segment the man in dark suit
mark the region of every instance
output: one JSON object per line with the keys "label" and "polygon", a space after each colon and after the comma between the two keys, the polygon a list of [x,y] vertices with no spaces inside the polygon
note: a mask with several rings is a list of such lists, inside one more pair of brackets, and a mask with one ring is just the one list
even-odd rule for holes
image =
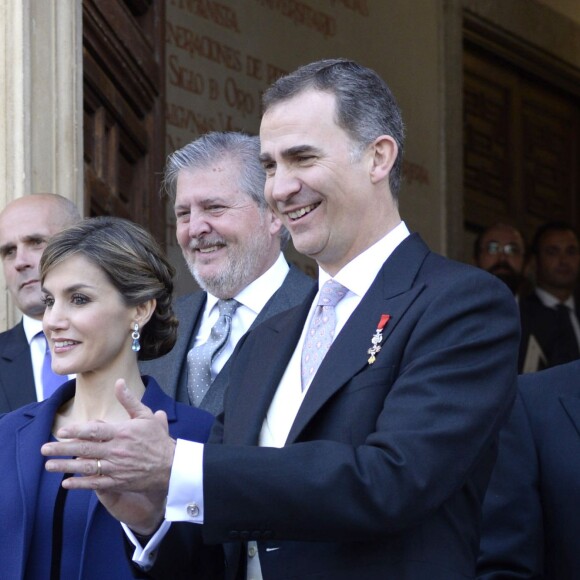
{"label": "man in dark suit", "polygon": [[536,289],[520,301],[522,336],[519,363],[520,372],[532,372],[578,359],[580,355],[580,327],[578,309],[574,294],[580,270],[580,246],[577,234],[572,226],[564,222],[549,222],[539,227],[534,236],[531,249],[536,275]]}
{"label": "man in dark suit", "polygon": [[484,503],[481,551],[478,567],[478,578],[488,580],[520,579],[575,580],[580,577],[580,552],[579,548],[580,528],[580,388],[578,380],[580,373],[580,360],[539,372],[521,376],[519,393],[509,420],[501,433],[498,459]]}
{"label": "man in dark suit", "polygon": [[[269,317],[301,303],[314,286],[314,281],[294,266],[289,267],[280,251],[288,239],[288,233],[266,203],[263,192],[265,175],[259,160],[259,138],[240,133],[214,133],[206,134],[169,156],[165,171],[164,184],[175,209],[177,239],[192,275],[203,290],[178,299],[174,308],[179,321],[178,342],[169,354],[156,360],[141,363],[141,371],[157,378],[165,392],[178,400],[217,414],[222,411],[229,358],[241,336]],[[201,346],[209,339],[218,311],[218,300],[233,299],[239,304],[232,317],[232,329],[225,344],[211,362],[212,382],[200,401],[195,401],[191,364],[188,354],[194,346]]]}
{"label": "man in dark suit", "polygon": [[41,372],[45,350],[45,339],[37,336],[42,329],[42,319],[44,308],[40,287],[38,266],[42,252],[49,238],[63,229],[81,219],[76,206],[70,201],[56,194],[32,194],[11,201],[0,213],[0,253],[6,285],[14,304],[23,314],[22,320],[15,326],[0,334],[0,413],[11,411],[28,403],[44,399]]}
{"label": "man in dark suit", "polygon": [[[206,446],[168,438],[162,416],[152,414],[119,388],[118,395],[132,419],[120,425],[90,423],[59,431],[58,436],[86,439],[44,445],[44,455],[75,455],[75,460],[50,459],[48,470],[77,470],[86,476],[66,479],[65,487],[97,489],[105,506],[142,537],[160,529],[142,551],[147,538],[131,536],[137,547],[134,559],[148,567],[157,555],[157,577],[188,577],[187,556],[197,547],[182,541],[194,522],[202,524],[205,541],[224,544],[228,578],[347,580],[389,578],[445,580],[473,577],[479,541],[480,508],[495,458],[496,438],[515,396],[519,324],[515,300],[505,285],[489,273],[436,256],[399,218],[397,198],[401,176],[403,125],[398,105],[387,86],[374,72],[351,61],[327,60],[309,64],[280,79],[264,95],[264,114],[260,129],[262,163],[266,171],[266,198],[290,232],[296,249],[319,262],[319,287],[304,304],[264,322],[240,341],[229,374],[231,381],[223,411]],[[96,457],[100,459],[103,475],[98,477]]]}

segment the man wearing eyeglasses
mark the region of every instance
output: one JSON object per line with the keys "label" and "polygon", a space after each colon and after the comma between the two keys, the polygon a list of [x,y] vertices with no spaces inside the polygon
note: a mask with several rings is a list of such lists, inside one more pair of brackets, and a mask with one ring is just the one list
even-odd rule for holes
{"label": "man wearing eyeglasses", "polygon": [[522,336],[520,352],[520,372],[532,372],[575,360],[580,357],[580,333],[579,314],[574,295],[580,269],[580,246],[577,233],[571,225],[565,222],[551,222],[540,226],[536,232],[532,243],[531,252],[535,267],[536,285],[534,292],[520,301],[520,308],[522,327]]}
{"label": "man wearing eyeglasses", "polygon": [[523,237],[519,230],[509,224],[497,223],[484,230],[477,238],[474,245],[474,259],[476,265],[501,279],[517,297],[525,280],[524,274],[525,260],[525,245]]}

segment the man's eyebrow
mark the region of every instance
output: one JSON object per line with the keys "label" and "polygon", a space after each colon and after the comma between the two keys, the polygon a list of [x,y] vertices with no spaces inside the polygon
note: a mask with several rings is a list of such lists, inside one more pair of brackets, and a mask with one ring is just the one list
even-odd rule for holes
{"label": "man's eyebrow", "polygon": [[[287,159],[291,159],[298,156],[302,155],[307,154],[319,155],[321,152],[320,148],[310,145],[303,144],[294,146],[281,151],[281,157]],[[271,155],[268,153],[262,153],[259,158],[262,163],[269,162],[273,160]]]}
{"label": "man's eyebrow", "polygon": [[32,234],[25,236],[21,239],[24,243],[28,243],[32,242],[35,243],[41,241],[46,241],[48,240],[48,236],[41,234]]}
{"label": "man's eyebrow", "polygon": [[259,161],[262,163],[264,163],[272,161],[272,158],[270,154],[266,153],[261,153],[259,156]]}
{"label": "man's eyebrow", "polygon": [[[30,234],[20,239],[25,244],[36,244],[40,242],[44,242],[48,241],[48,236],[41,234]],[[8,242],[0,247],[0,256],[5,256],[10,251],[16,248],[17,244],[13,242]]]}
{"label": "man's eyebrow", "polygon": [[213,204],[225,204],[229,201],[227,199],[219,195],[211,196],[196,200],[195,203],[187,203],[187,202],[175,204],[174,207],[174,211],[178,210],[185,209],[189,210],[192,206],[205,206]]}

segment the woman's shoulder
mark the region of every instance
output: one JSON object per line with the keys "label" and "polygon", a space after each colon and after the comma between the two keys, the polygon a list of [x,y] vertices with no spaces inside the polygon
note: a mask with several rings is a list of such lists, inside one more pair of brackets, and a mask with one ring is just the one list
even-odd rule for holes
{"label": "woman's shoulder", "polygon": [[176,416],[176,421],[169,425],[170,434],[174,437],[203,443],[207,441],[214,421],[214,416],[207,412],[187,405],[179,402],[175,402]]}
{"label": "woman's shoulder", "polygon": [[5,428],[10,425],[10,427],[16,427],[27,422],[36,415],[38,410],[43,404],[42,402],[32,402],[12,411],[0,414],[0,428]]}

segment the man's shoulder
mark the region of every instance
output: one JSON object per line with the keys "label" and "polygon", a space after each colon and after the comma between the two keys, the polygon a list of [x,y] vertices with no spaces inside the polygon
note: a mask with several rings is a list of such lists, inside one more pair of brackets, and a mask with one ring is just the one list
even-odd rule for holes
{"label": "man's shoulder", "polygon": [[530,406],[539,407],[546,404],[550,401],[554,401],[563,396],[569,396],[580,397],[580,360],[576,360],[565,364],[559,365],[537,372],[520,375],[518,379],[520,393],[525,402]]}
{"label": "man's shoulder", "polygon": [[27,341],[22,322],[20,322],[9,329],[0,333],[0,351],[6,348],[18,346],[19,347],[27,345],[28,341]]}
{"label": "man's shoulder", "polygon": [[0,340],[5,340],[20,335],[26,337],[21,320],[19,323],[8,329],[4,331],[0,332]]}
{"label": "man's shoulder", "polygon": [[196,308],[200,308],[204,305],[207,298],[207,293],[202,290],[198,290],[178,297],[174,300],[173,308],[175,313],[178,318],[182,315],[186,314],[190,315]]}
{"label": "man's shoulder", "polygon": [[293,293],[299,293],[303,295],[307,294],[314,286],[316,282],[313,278],[305,273],[298,267],[293,264],[290,264],[290,268],[281,286],[281,289]]}

